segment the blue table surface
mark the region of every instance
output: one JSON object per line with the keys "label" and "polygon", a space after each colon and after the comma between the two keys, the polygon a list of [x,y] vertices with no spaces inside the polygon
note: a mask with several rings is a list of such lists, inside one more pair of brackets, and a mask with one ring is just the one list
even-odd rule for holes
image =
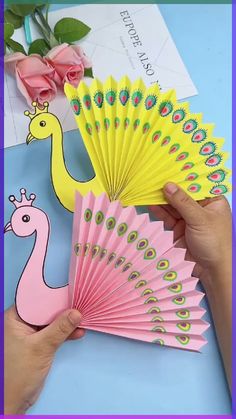
{"label": "blue table surface", "polygon": [[[212,326],[205,334],[209,342],[200,354],[159,347],[126,339],[93,332],[88,332],[81,341],[65,343],[58,352],[42,393],[38,401],[30,410],[29,414],[231,414],[231,404],[215,334]],[[225,149],[231,150],[231,5],[208,5],[161,5],[160,9],[186,65],[199,91],[199,95],[190,99],[192,111],[203,111],[205,122],[216,122],[215,134],[226,138]],[[52,286],[66,284],[69,261],[72,219],[72,215],[60,206],[53,192],[49,176],[50,160],[50,141],[32,143],[30,147],[21,145],[5,150],[5,221],[7,222],[12,212],[12,207],[6,198],[13,193],[17,195],[21,187],[37,194],[37,205],[47,212],[51,220],[51,236],[46,263],[46,280]],[[16,284],[33,244],[33,238],[21,239],[9,233],[5,238],[5,301],[6,307],[13,303]],[[85,179],[91,175],[92,171],[78,131],[65,134],[65,152],[67,165],[73,175]]]}

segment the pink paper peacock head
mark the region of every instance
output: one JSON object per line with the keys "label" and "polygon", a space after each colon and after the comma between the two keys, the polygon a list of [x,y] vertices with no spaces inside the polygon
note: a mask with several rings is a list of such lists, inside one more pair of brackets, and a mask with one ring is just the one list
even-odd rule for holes
{"label": "pink paper peacock head", "polygon": [[28,199],[26,195],[26,190],[22,188],[20,191],[21,195],[21,199],[18,201],[14,195],[9,196],[9,201],[16,207],[11,217],[11,220],[6,225],[4,229],[4,233],[11,231],[18,236],[22,237],[26,237],[31,235],[35,233],[38,229],[43,227],[47,221],[47,217],[45,213],[41,210],[32,206],[36,196],[35,194],[30,194]]}

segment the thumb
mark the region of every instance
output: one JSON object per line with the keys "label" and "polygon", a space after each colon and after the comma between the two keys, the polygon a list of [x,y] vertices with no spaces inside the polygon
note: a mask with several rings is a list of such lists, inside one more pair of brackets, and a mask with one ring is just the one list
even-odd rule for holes
{"label": "thumb", "polygon": [[164,194],[169,204],[178,211],[187,224],[192,225],[197,225],[202,224],[204,217],[204,209],[177,185],[174,183],[167,183],[164,187]]}
{"label": "thumb", "polygon": [[59,347],[72,333],[79,325],[81,320],[81,314],[76,310],[68,310],[63,312],[60,316],[44,329],[37,333],[37,338],[40,339],[40,343],[46,348],[50,351],[55,352]]}

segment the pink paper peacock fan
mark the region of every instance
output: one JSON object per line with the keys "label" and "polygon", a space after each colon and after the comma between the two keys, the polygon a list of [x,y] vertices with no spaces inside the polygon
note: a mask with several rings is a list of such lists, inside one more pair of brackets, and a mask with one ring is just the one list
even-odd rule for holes
{"label": "pink paper peacock fan", "polygon": [[33,250],[20,278],[16,293],[16,307],[21,318],[28,323],[36,325],[45,325],[51,322],[59,312],[70,307],[77,308],[82,314],[81,328],[83,328],[178,348],[199,351],[206,341],[202,335],[209,325],[201,318],[206,311],[198,305],[204,294],[195,289],[198,280],[191,276],[194,263],[184,260],[186,250],[173,247],[173,232],[164,231],[162,222],[150,222],[148,214],[138,215],[134,207],[123,208],[118,201],[110,202],[105,193],[96,198],[91,192],[84,198],[77,191],[73,226],[71,259],[69,277],[69,285],[57,288],[48,287],[44,277],[44,266],[49,236],[49,221],[47,215],[40,209],[33,206],[35,195],[31,194],[28,200],[25,189],[22,189],[20,202],[13,196],[8,197],[16,208],[12,215],[11,220],[5,227],[5,232],[12,230],[17,236],[24,237],[36,234]]}

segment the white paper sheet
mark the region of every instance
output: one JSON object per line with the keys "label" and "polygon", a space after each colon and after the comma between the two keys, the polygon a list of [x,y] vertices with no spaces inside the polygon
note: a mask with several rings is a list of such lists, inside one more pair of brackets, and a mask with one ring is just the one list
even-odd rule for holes
{"label": "white paper sheet", "polygon": [[[104,81],[111,73],[116,80],[126,74],[133,80],[139,77],[143,78],[144,82],[148,85],[157,81],[163,91],[172,88],[176,89],[178,98],[181,99],[195,95],[197,91],[179,54],[172,38],[157,6],[153,5],[94,4],[77,6],[50,12],[49,17],[49,22],[52,28],[61,17],[76,17],[91,27],[91,31],[85,39],[80,43],[88,56],[92,59],[94,75]],[[28,132],[28,121],[23,114],[27,106],[25,100],[17,89],[15,79],[5,74],[4,94],[5,118],[5,147],[16,145],[24,142]],[[50,105],[50,110],[58,116],[65,132],[77,128],[72,112],[66,98],[61,93]],[[16,30],[14,38],[19,42],[25,44],[23,29]],[[32,30],[33,39],[38,35]]]}

